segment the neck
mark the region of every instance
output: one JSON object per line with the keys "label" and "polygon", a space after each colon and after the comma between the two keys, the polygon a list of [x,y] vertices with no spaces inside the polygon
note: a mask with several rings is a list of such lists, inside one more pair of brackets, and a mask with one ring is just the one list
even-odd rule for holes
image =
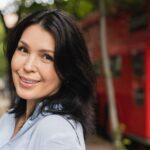
{"label": "neck", "polygon": [[27,101],[26,105],[27,105],[25,114],[16,120],[16,122],[14,132],[11,138],[13,138],[22,127],[27,120],[33,112],[35,108],[37,102],[30,100],[32,101],[28,100]]}
{"label": "neck", "polygon": [[27,104],[25,116],[25,120],[27,120],[33,112],[35,108],[36,104],[36,102],[31,100],[27,100],[26,106]]}

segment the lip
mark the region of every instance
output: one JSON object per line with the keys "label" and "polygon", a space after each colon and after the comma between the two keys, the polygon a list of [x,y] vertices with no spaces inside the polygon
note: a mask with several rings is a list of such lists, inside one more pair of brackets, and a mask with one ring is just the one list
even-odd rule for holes
{"label": "lip", "polygon": [[19,82],[22,87],[26,88],[30,88],[35,86],[39,81],[40,80],[35,80],[30,78],[22,77],[24,76],[19,76],[20,78],[20,82]]}

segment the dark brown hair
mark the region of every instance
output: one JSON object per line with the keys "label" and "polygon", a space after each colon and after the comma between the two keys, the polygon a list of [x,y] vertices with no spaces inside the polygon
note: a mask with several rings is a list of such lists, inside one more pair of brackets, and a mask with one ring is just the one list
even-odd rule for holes
{"label": "dark brown hair", "polygon": [[[90,130],[93,124],[93,110],[92,106],[93,100],[93,89],[95,82],[95,78],[91,63],[89,57],[86,45],[82,35],[79,30],[74,20],[65,13],[59,10],[43,10],[31,14],[18,23],[18,24],[13,30],[9,36],[7,48],[7,53],[6,55],[8,60],[9,78],[9,84],[12,97],[11,98],[13,111],[10,113],[15,113],[16,117],[20,117],[21,115],[25,113],[26,107],[26,101],[21,98],[17,96],[14,85],[12,80],[11,67],[11,63],[12,57],[15,51],[22,34],[27,27],[34,24],[39,24],[42,28],[54,35],[56,43],[56,47],[54,56],[54,60],[55,68],[59,77],[62,81],[62,85],[59,91],[53,95],[46,97],[43,103],[43,108],[47,106],[49,108],[48,111],[57,114],[63,115],[67,114],[73,119],[80,122],[83,126],[85,135]],[[59,110],[52,106],[58,105],[56,104],[61,104],[63,109]],[[44,110],[42,109],[41,112]]]}

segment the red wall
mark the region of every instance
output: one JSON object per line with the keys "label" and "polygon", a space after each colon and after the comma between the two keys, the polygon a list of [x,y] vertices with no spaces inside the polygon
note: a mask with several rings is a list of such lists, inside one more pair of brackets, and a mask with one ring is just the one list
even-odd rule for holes
{"label": "red wall", "polygon": [[[122,72],[121,70],[122,75],[118,78],[114,79],[115,93],[117,101],[116,100],[120,123],[123,123],[125,126],[125,133],[142,138],[149,140],[150,138],[150,121],[149,116],[150,112],[150,93],[149,95],[150,87],[150,72],[150,47],[150,31],[150,16],[148,16],[148,24],[147,28],[138,30],[133,32],[129,32],[130,20],[130,14],[125,12],[121,12],[117,17],[107,17],[107,46],[109,55],[114,55],[119,54],[122,58]],[[84,20],[81,21],[80,24],[83,30],[84,35],[88,46],[89,52],[93,62],[100,60],[101,54],[100,55],[99,38],[99,20],[100,16],[98,12],[96,12]],[[145,76],[139,80],[134,76],[131,61],[132,54],[140,50],[144,51],[145,63],[145,69],[146,79]],[[98,101],[100,110],[99,111],[99,119],[104,125],[104,117],[103,119],[104,111],[103,112],[104,106],[107,102],[107,97],[105,85],[103,76],[97,79],[97,92],[99,96]],[[143,106],[137,106],[134,100],[133,95],[133,91],[139,83],[145,90],[145,97]],[[145,78],[147,82],[145,84]]]}

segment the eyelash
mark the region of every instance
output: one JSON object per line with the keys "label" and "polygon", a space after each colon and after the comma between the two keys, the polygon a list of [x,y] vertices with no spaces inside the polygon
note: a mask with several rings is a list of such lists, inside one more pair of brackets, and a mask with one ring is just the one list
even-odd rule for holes
{"label": "eyelash", "polygon": [[43,54],[43,58],[49,61],[54,61],[54,58],[48,54]]}
{"label": "eyelash", "polygon": [[[47,61],[54,61],[54,59],[51,55],[44,53],[42,56],[43,59]],[[23,53],[28,53],[28,51],[25,47],[21,46],[18,46],[17,49],[18,50]]]}
{"label": "eyelash", "polygon": [[18,46],[17,49],[18,50],[22,52],[27,53],[28,52],[26,48],[22,46]]}

